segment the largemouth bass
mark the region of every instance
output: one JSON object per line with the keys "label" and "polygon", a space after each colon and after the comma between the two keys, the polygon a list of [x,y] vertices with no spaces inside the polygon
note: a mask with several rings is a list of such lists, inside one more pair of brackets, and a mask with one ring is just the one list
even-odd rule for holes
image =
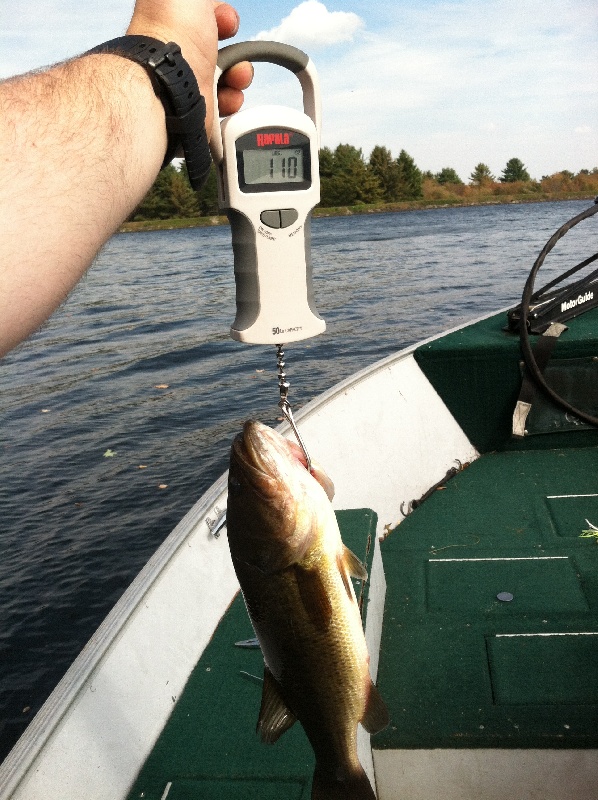
{"label": "largemouth bass", "polygon": [[374,792],[357,756],[356,739],[358,721],[372,734],[384,728],[388,722],[388,713],[369,675],[369,659],[359,611],[350,577],[367,578],[366,570],[354,554],[343,545],[331,501],[334,486],[321,468],[313,463],[311,475],[306,468],[305,457],[300,448],[260,422],[248,421],[232,444],[230,464],[227,527],[232,560],[265,662],[263,692],[257,727],[263,741],[272,744],[299,719],[315,753],[316,763],[312,787],[312,800],[375,800]]}

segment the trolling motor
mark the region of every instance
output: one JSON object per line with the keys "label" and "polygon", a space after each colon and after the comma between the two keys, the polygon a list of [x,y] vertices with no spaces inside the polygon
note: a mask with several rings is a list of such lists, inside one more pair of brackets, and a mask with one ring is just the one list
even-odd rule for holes
{"label": "trolling motor", "polygon": [[236,316],[230,331],[232,338],[247,343],[276,345],[281,409],[294,431],[310,465],[309,457],[297,430],[287,398],[289,385],[286,379],[283,344],[313,337],[323,332],[326,326],[316,309],[313,291],[310,246],[310,213],[320,198],[319,163],[318,157],[321,129],[320,93],[316,71],[310,58],[299,49],[281,43],[256,41],[230,45],[219,50],[214,89],[222,72],[241,61],[268,62],[290,70],[297,76],[303,91],[303,112],[285,106],[269,105],[242,110],[220,121],[215,118],[210,147],[217,170],[219,207],[227,216],[231,226],[236,288]]}
{"label": "trolling motor", "polygon": [[574,226],[598,212],[598,197],[594,205],[577,215],[559,228],[549,240],[539,255],[528,278],[521,303],[507,312],[509,330],[519,331],[523,320],[528,331],[535,334],[541,334],[554,322],[562,323],[598,305],[598,270],[564,287],[554,288],[560,283],[598,259],[598,253],[591,256],[539,289],[534,292],[533,287],[536,276],[546,257],[560,239]]}
{"label": "trolling motor", "polygon": [[[598,426],[598,418],[575,407],[555,392],[547,383],[543,374],[555,344],[561,333],[567,329],[564,322],[598,306],[598,268],[585,277],[560,288],[554,288],[580,270],[598,260],[598,252],[570,269],[535,292],[534,283],[538,272],[548,254],[565,234],[580,222],[598,213],[598,196],[593,205],[574,217],[558,229],[548,241],[536,259],[525,285],[521,303],[507,312],[507,329],[519,333],[525,368],[521,392],[515,410],[513,420],[513,436],[521,439],[525,434],[526,419],[531,409],[532,390],[530,380],[556,404],[588,424]],[[540,334],[534,348],[530,341],[530,334]]]}

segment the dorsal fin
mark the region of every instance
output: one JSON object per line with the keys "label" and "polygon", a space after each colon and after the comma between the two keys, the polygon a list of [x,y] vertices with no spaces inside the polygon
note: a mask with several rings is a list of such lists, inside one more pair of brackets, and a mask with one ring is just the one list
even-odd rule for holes
{"label": "dorsal fin", "polygon": [[262,698],[258,721],[256,729],[264,743],[273,744],[279,739],[281,735],[295,723],[296,717],[287,706],[283,698],[278,683],[265,665]]}

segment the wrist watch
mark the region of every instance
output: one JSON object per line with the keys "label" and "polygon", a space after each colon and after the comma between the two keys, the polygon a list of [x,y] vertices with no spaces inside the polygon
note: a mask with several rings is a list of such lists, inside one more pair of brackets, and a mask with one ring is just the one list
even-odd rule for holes
{"label": "wrist watch", "polygon": [[202,187],[208,175],[211,163],[211,157],[205,125],[206,106],[193,71],[182,55],[180,46],[172,42],[166,44],[153,38],[137,35],[127,35],[106,42],[88,51],[85,55],[107,53],[122,56],[142,65],[148,73],[155,92],[165,108],[168,145],[162,169],[176,156],[184,156],[192,188],[197,190]]}

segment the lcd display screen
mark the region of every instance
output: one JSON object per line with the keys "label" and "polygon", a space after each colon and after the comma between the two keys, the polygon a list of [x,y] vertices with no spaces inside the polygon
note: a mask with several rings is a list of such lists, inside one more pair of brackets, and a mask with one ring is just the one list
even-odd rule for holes
{"label": "lcd display screen", "polygon": [[248,185],[261,184],[276,184],[297,183],[305,180],[304,169],[303,148],[294,148],[282,149],[278,148],[261,150],[243,150],[243,171],[244,183]]}
{"label": "lcd display screen", "polygon": [[311,168],[310,139],[303,133],[282,127],[283,128],[261,128],[242,135],[236,140],[237,166],[239,186],[243,192],[253,193],[279,191],[296,191],[309,189],[312,183]]}

